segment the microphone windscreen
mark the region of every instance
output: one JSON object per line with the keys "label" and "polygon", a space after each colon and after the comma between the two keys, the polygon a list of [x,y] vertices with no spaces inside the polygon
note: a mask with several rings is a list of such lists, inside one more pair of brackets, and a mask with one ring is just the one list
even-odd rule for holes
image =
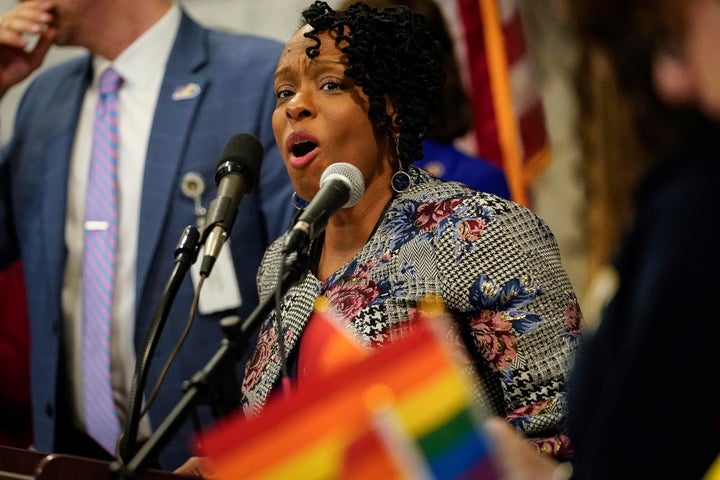
{"label": "microphone windscreen", "polygon": [[365,186],[364,179],[360,170],[355,166],[349,163],[343,162],[338,162],[330,165],[324,170],[321,176],[319,184],[320,188],[331,179],[340,176],[348,180],[350,187],[350,193],[348,201],[343,206],[343,208],[348,208],[356,205],[364,194]]}
{"label": "microphone windscreen", "polygon": [[215,181],[219,185],[221,178],[230,173],[238,174],[243,177],[247,186],[247,191],[251,191],[258,182],[260,174],[261,166],[264,155],[264,149],[261,143],[255,136],[243,133],[234,135],[228,140],[216,169]]}

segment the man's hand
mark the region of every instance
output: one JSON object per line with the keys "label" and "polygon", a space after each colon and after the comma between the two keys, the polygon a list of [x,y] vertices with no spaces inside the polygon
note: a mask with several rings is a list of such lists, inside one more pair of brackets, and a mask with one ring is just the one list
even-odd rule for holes
{"label": "man's hand", "polygon": [[205,480],[212,480],[212,474],[208,459],[204,457],[192,457],[172,473],[185,475],[187,476]]}
{"label": "man's hand", "polygon": [[484,422],[485,430],[493,441],[493,456],[500,471],[500,479],[505,480],[553,480],[557,478],[568,478],[560,476],[556,476],[564,467],[548,457],[542,454],[501,417],[492,417]]}
{"label": "man's hand", "polygon": [[[51,45],[56,33],[53,24],[54,17],[52,10],[54,5],[53,0],[29,0],[21,2],[12,10],[0,16],[0,99],[8,89],[26,78],[41,65]],[[34,48],[30,52],[31,40],[33,36],[39,37]]]}

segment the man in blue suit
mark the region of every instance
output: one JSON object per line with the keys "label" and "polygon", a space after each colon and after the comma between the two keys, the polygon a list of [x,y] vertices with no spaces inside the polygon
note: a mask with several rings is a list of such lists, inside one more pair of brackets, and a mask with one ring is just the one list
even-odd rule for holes
{"label": "man in blue suit", "polygon": [[[29,301],[34,447],[43,452],[64,452],[109,459],[116,453],[101,449],[87,433],[82,407],[81,322],[83,216],[93,119],[100,74],[110,66],[123,77],[119,98],[119,158],[118,162],[119,228],[112,312],[112,382],[114,401],[120,423],[125,423],[136,354],[142,347],[174,265],[174,252],[185,226],[201,223],[206,209],[216,195],[215,168],[228,138],[239,132],[256,136],[265,148],[259,183],[242,199],[232,233],[203,288],[197,317],[139,431],[147,439],[182,397],[182,384],[207,364],[223,338],[219,320],[232,314],[246,319],[257,305],[255,274],[265,247],[289,226],[292,188],[274,142],[270,119],[274,107],[273,74],[282,45],[270,39],[223,33],[203,28],[170,0],[27,0],[0,18],[0,95],[39,67],[51,44],[84,46],[90,53],[45,70],[31,82],[18,108],[12,137],[0,155],[0,268],[22,259]],[[189,274],[180,287],[156,350],[148,378],[148,396],[188,320],[197,277]],[[159,461],[163,468],[174,469],[190,457],[192,429],[188,422],[162,451]],[[27,44],[27,34],[40,34],[36,47]],[[214,420],[207,408],[199,411],[205,424]]]}

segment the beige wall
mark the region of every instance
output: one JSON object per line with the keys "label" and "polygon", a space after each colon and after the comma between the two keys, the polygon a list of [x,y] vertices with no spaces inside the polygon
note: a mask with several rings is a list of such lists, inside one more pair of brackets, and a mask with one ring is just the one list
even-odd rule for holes
{"label": "beige wall", "polygon": [[578,111],[573,91],[572,78],[576,57],[575,52],[559,0],[521,0],[519,4],[530,53],[534,60],[535,71],[541,88],[553,155],[551,163],[538,177],[533,185],[531,196],[532,208],[547,221],[559,241],[564,263],[577,293],[582,297],[587,283],[586,275],[587,267],[585,237],[586,219],[584,207],[583,170],[577,129]]}

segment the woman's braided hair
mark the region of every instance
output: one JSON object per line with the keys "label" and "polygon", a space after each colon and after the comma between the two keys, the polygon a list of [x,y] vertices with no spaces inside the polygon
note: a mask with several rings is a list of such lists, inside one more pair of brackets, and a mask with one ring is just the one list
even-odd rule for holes
{"label": "woman's braided hair", "polygon": [[[303,20],[313,28],[304,35],[317,43],[307,49],[308,58],[319,56],[320,40],[317,35],[324,32],[333,32],[337,35],[336,43],[343,53],[347,55],[348,66],[345,72],[363,91],[369,98],[369,108],[368,117],[378,131],[390,138],[399,134],[399,159],[404,166],[423,158],[422,142],[430,129],[430,116],[439,103],[445,79],[440,46],[428,31],[423,17],[405,7],[375,9],[361,2],[353,4],[345,10],[333,10],[325,1],[316,1],[302,12]],[[386,112],[386,98],[390,99],[396,111],[395,122]]]}

